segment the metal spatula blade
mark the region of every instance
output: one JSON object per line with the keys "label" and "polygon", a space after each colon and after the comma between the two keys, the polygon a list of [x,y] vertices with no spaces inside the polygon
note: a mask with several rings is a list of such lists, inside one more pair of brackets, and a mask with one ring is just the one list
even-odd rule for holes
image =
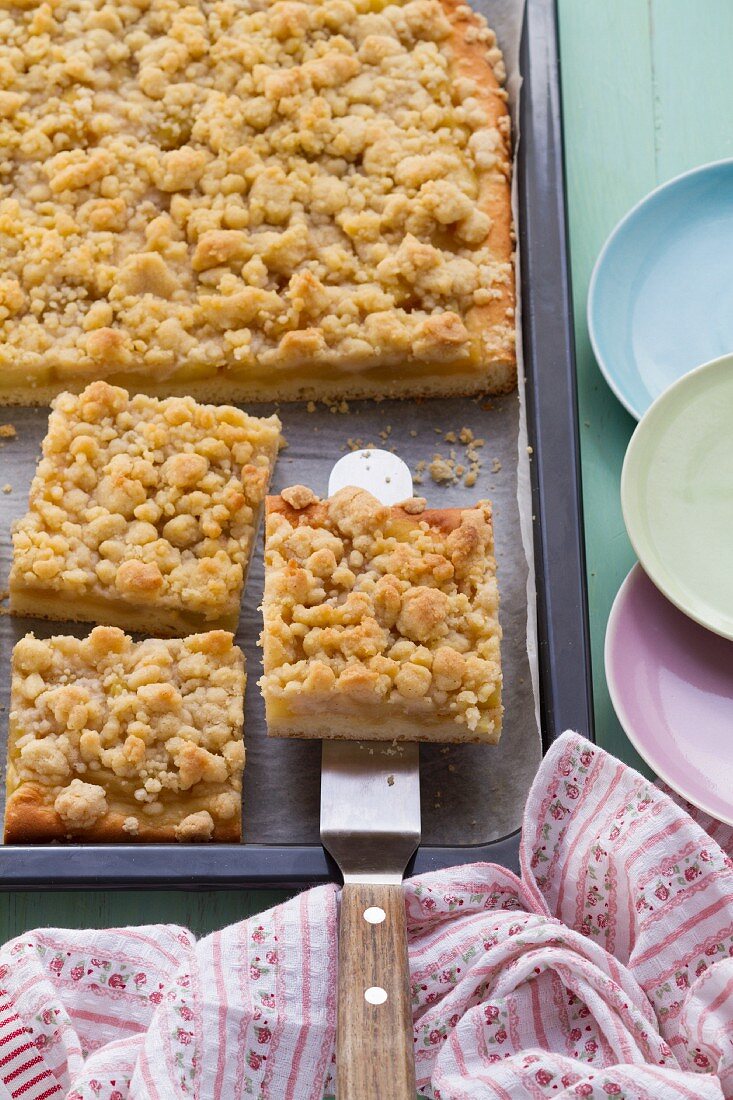
{"label": "metal spatula blade", "polygon": [[[407,864],[420,842],[420,807],[419,746],[415,743],[324,740],[322,752],[321,803],[321,841],[337,863],[344,877],[339,926],[339,999],[337,1033],[338,1100],[414,1100],[415,1090],[412,1019],[404,903],[401,881]],[[389,452],[376,449],[351,452],[334,465],[329,482],[329,496],[349,484],[365,488],[385,504],[394,504],[413,495],[412,477],[406,463]]]}
{"label": "metal spatula blade", "polygon": [[382,742],[323,741],[322,754],[321,803],[321,840],[342,871],[344,882],[401,883],[408,862],[420,842],[419,745],[410,743],[393,747]]}

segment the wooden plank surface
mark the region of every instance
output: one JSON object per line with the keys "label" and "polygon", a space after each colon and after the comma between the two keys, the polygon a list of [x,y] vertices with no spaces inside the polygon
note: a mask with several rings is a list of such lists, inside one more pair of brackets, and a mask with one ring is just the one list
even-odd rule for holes
{"label": "wooden plank surface", "polygon": [[733,39],[733,5],[724,0],[612,0],[558,0],[573,288],[578,365],[581,443],[597,740],[632,765],[641,763],[619,726],[608,696],[603,667],[603,645],[607,617],[619,586],[635,559],[624,530],[619,497],[621,463],[635,422],[614,398],[598,370],[589,344],[585,314],[588,283],[595,260],[608,234],[625,212],[655,186],[695,165],[733,155],[733,132],[728,123],[733,107],[733,83],[730,70],[730,44]]}
{"label": "wooden plank surface", "polygon": [[[633,560],[621,519],[618,493],[619,467],[634,423],[609,392],[591,355],[585,323],[585,302],[590,271],[604,239],[624,212],[656,184],[693,165],[733,155],[733,130],[728,123],[733,111],[730,46],[733,36],[733,3],[723,0],[558,0],[560,28],[574,301],[578,352],[582,455],[598,740],[628,761],[636,760],[614,717],[604,683],[602,649],[606,618],[617,589]],[[0,941],[36,925],[107,926],[162,920],[183,924],[199,932],[212,930],[271,905],[284,894],[237,892],[86,892],[80,893],[18,893],[2,896],[0,903]]]}

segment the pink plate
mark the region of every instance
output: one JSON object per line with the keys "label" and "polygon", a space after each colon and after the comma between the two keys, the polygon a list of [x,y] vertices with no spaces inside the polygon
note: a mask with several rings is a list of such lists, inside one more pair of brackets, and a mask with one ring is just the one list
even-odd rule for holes
{"label": "pink plate", "polygon": [[655,588],[638,563],[625,579],[615,599],[608,622],[605,645],[605,670],[612,702],[627,736],[650,767],[679,794],[720,820],[733,825],[733,642],[704,629],[680,612]]}

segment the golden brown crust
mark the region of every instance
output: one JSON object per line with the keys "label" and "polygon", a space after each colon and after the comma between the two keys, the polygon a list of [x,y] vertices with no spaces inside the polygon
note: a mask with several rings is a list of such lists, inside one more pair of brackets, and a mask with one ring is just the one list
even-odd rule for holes
{"label": "golden brown crust", "polygon": [[241,795],[244,748],[242,734],[245,677],[243,657],[229,632],[213,631],[179,640],[146,639],[138,644],[116,627],[96,627],[84,640],[60,635],[44,641],[29,634],[14,646],[9,724],[5,837],[6,843],[38,843],[64,839],[99,842],[237,840],[241,837]]}
{"label": "golden brown crust", "polygon": [[[469,28],[482,29],[484,25],[480,17],[462,0],[440,0],[452,28],[450,43],[453,54],[452,70],[456,77],[470,79],[476,84],[475,97],[486,113],[488,127],[496,132],[498,139],[494,154],[496,160],[494,170],[484,172],[479,178],[478,207],[492,220],[487,241],[489,248],[498,261],[509,265],[504,278],[493,285],[491,299],[483,305],[476,305],[466,314],[466,324],[472,336],[477,357],[506,361],[511,367],[501,388],[508,393],[516,383],[515,318],[515,277],[513,261],[511,194],[511,126],[505,92],[487,53],[487,42],[468,35]],[[493,36],[494,63],[501,66],[503,76],[503,64]]]}
{"label": "golden brown crust", "polygon": [[[130,819],[121,813],[109,812],[95,824],[85,829],[69,829],[46,800],[42,789],[32,784],[26,784],[8,798],[5,815],[4,838],[5,844],[45,844],[53,842],[74,840],[85,843],[161,843],[174,842],[178,839],[175,825],[158,826],[143,820],[133,833],[125,829],[125,822]],[[241,818],[228,821],[215,821],[212,835],[207,839],[222,843],[238,843],[241,839]]]}
{"label": "golden brown crust", "polygon": [[349,486],[321,502],[305,486],[294,486],[267,500],[262,687],[270,736],[498,742],[502,717],[498,609],[490,503],[482,500],[472,509],[426,509],[421,498],[386,507],[364,489]]}

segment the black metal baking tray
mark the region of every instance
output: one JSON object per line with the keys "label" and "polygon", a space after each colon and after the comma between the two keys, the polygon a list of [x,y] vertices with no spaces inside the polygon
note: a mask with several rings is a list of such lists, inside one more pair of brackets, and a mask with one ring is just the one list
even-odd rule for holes
{"label": "black metal baking tray", "polygon": [[[522,319],[529,440],[532,448],[531,478],[537,599],[537,630],[542,751],[565,729],[573,728],[593,736],[574,361],[567,251],[557,30],[554,0],[527,0],[520,63],[523,79],[520,108],[521,141],[518,153],[519,240],[521,257]],[[0,888],[161,888],[302,887],[334,877],[334,868],[318,843],[204,846],[0,846]],[[420,847],[410,871],[418,873],[460,863],[491,860],[518,870],[519,831],[487,843]]]}

